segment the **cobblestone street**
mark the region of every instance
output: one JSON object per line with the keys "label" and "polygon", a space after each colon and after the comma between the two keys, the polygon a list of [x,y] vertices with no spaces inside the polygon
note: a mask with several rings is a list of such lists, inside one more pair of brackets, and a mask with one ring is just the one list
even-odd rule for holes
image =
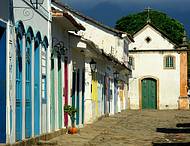
{"label": "cobblestone street", "polygon": [[50,141],[55,142],[60,146],[112,146],[116,145],[125,146],[151,146],[152,141],[158,138],[164,137],[165,134],[156,132],[156,128],[161,127],[175,127],[176,123],[183,122],[190,122],[190,111],[182,111],[174,110],[166,111],[146,110],[140,111],[124,111],[120,113],[113,116],[107,117],[100,120],[91,125],[88,125],[80,129],[80,133],[75,135],[71,135],[65,134],[61,136],[55,138]]}

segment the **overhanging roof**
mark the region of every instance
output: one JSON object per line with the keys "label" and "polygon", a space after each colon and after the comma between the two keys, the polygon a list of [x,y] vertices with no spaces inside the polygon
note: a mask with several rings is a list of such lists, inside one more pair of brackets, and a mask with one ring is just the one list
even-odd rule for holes
{"label": "overhanging roof", "polygon": [[87,20],[91,22],[96,25],[98,25],[98,26],[114,33],[115,33],[120,37],[122,37],[123,34],[125,34],[131,42],[134,42],[133,37],[129,34],[125,32],[118,30],[103,24],[95,20],[94,19],[84,15],[81,13],[73,9],[61,2],[57,0],[52,0],[52,4],[56,5],[57,6],[61,7],[67,10],[80,17],[84,19],[85,20]]}
{"label": "overhanging roof", "polygon": [[62,11],[56,10],[52,10],[52,16],[54,20],[62,21],[60,22],[63,23],[65,29],[70,30],[75,30],[73,31],[78,30],[85,30],[85,27],[76,21],[69,13]]}

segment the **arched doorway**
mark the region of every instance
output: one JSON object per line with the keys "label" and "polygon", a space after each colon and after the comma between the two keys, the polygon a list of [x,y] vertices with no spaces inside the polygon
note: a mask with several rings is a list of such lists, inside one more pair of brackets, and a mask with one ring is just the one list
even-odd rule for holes
{"label": "arched doorway", "polygon": [[141,89],[142,105],[142,109],[157,109],[157,80],[156,80],[152,78],[145,78],[141,80]]}
{"label": "arched doorway", "polygon": [[40,59],[41,43],[41,36],[40,32],[37,32],[35,39],[34,48],[34,66],[35,64],[34,71],[34,135],[39,135],[40,133],[40,113],[41,115],[40,110],[40,90],[41,92],[40,85]]}

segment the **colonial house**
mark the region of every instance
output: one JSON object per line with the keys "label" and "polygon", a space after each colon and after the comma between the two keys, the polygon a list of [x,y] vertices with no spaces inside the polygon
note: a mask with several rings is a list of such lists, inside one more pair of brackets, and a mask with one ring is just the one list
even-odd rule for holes
{"label": "colonial house", "polygon": [[9,35],[10,31],[9,27],[10,23],[9,18],[9,1],[2,1],[1,5],[0,6],[0,48],[1,52],[0,63],[0,101],[0,115],[1,119],[0,126],[0,143],[5,143],[7,140],[7,136],[6,134],[9,130],[9,126],[10,125],[6,124],[9,120],[9,116],[8,118],[7,115],[8,112],[6,108],[8,104],[6,103],[9,102],[9,99],[7,98],[9,93],[7,89],[9,84],[8,79],[9,81],[9,75],[8,77],[7,71],[9,67],[9,65],[7,61],[9,60],[9,55],[8,57],[9,51],[8,52],[10,46],[11,48],[11,43],[9,46]]}
{"label": "colonial house", "polygon": [[[58,10],[56,10],[52,8],[52,38],[51,61],[51,92],[50,101],[51,99],[50,108],[50,117],[51,117],[50,121],[51,129],[52,131],[66,127],[69,125],[69,119],[68,115],[64,112],[64,105],[67,105],[71,103],[71,100],[74,102],[72,98],[70,97],[74,98],[73,95],[75,91],[75,84],[76,85],[72,80],[73,72],[72,61],[73,63],[73,58],[71,55],[73,48],[75,48],[80,39],[80,37],[78,36],[74,36],[68,31],[72,31],[77,32],[81,30],[85,31],[85,28],[74,19],[71,15],[66,12],[62,12]],[[76,91],[78,91],[77,96],[79,96],[79,86],[81,91],[82,87],[84,87],[84,84],[81,82],[77,84],[77,89]],[[77,52],[77,57],[79,58],[78,63],[83,61],[83,57],[80,52]],[[77,80],[79,80],[79,75],[82,74],[83,69],[82,66],[80,72],[77,73]],[[76,119],[76,121],[77,125],[78,123],[78,113]],[[71,93],[71,87],[73,88]]]}
{"label": "colonial house", "polygon": [[129,43],[129,60],[132,67],[132,76],[129,81],[129,91],[130,105],[130,109],[188,109],[189,107],[187,93],[187,45],[180,46],[171,41],[171,39],[151,23],[148,23],[133,35],[135,42]]}
{"label": "colonial house", "polygon": [[[68,32],[69,35],[56,37],[60,40],[66,41],[69,38],[70,41],[68,49],[69,54],[68,58],[70,58],[68,63],[71,67],[69,71],[69,75],[73,75],[68,78],[71,83],[68,88],[73,93],[70,93],[68,98],[70,98],[68,103],[77,108],[78,111],[76,115],[76,124],[79,126],[89,123],[91,123],[99,117],[106,114],[113,114],[122,110],[126,108],[128,100],[127,97],[128,75],[130,71],[130,67],[128,64],[128,46],[129,42],[133,41],[131,37],[124,32],[119,31],[106,26],[72,9],[57,1],[52,1],[52,9],[53,15],[57,20],[57,25],[52,26],[52,30],[55,30],[56,34],[60,34],[57,32],[63,32],[59,29],[62,27],[67,27],[64,23],[63,18],[66,17],[72,19],[73,22],[79,26],[82,26],[86,29],[80,29],[73,31],[73,30]],[[60,27],[56,27],[59,23]],[[56,17],[61,16],[60,19]],[[118,76],[116,80],[116,75]]]}
{"label": "colonial house", "polygon": [[131,36],[125,33],[106,26],[58,2],[49,0],[44,0],[43,3],[35,3],[31,0],[8,0],[1,3],[0,8],[0,48],[1,52],[0,63],[0,96],[0,114],[1,118],[0,127],[0,143],[7,144],[12,144],[16,142],[24,143],[28,140],[34,141],[40,137],[44,138],[44,134],[50,133],[50,137],[55,133],[66,127],[71,125],[68,115],[64,111],[64,105],[71,105],[77,108],[76,119],[76,125],[79,126],[95,121],[101,116],[108,114],[113,114],[121,111],[129,106],[128,91],[128,74],[132,73],[128,61],[128,44],[134,41]]}
{"label": "colonial house", "polygon": [[2,2],[0,8],[0,33],[1,39],[0,43],[1,49],[1,58],[0,62],[1,66],[1,80],[0,78],[1,87],[0,92],[1,96],[0,101],[1,112],[0,112],[2,121],[0,123],[0,143],[13,143],[28,138],[40,135],[49,131],[49,127],[48,122],[49,114],[47,105],[49,93],[48,91],[49,85],[48,79],[49,77],[49,73],[47,69],[49,62],[48,58],[49,54],[48,51],[51,43],[51,19],[49,10],[51,1],[47,0],[40,4],[35,4],[28,0],[8,0]]}

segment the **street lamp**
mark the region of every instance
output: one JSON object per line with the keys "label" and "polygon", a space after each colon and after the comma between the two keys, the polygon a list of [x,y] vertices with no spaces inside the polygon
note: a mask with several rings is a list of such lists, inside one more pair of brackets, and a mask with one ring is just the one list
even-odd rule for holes
{"label": "street lamp", "polygon": [[90,67],[93,73],[94,71],[95,73],[96,67],[96,62],[92,59],[90,62]]}
{"label": "street lamp", "polygon": [[45,0],[30,0],[31,4],[34,6],[35,4],[35,8],[38,9],[38,5],[42,5],[44,1]]}
{"label": "street lamp", "polygon": [[116,71],[114,73],[114,78],[117,80],[119,77],[119,73],[120,72]]}

